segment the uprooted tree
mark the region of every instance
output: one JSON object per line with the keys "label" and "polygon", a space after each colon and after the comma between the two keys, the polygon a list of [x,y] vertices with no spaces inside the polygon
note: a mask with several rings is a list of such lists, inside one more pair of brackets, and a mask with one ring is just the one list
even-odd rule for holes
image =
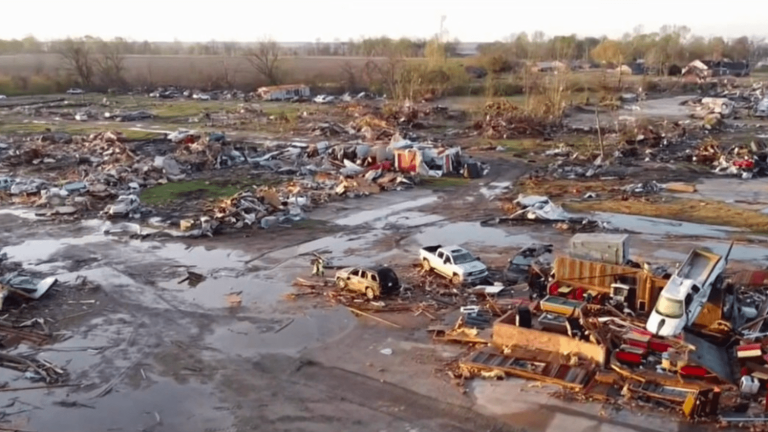
{"label": "uprooted tree", "polygon": [[261,42],[254,48],[246,52],[245,58],[255,71],[271,85],[278,85],[280,82],[280,48],[276,41],[270,40],[266,40]]}

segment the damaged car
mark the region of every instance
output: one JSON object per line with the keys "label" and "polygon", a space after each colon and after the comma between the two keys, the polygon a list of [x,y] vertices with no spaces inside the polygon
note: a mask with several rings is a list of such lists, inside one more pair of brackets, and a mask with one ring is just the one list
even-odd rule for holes
{"label": "damaged car", "polygon": [[390,268],[386,267],[382,267],[375,269],[370,269],[357,267],[353,268],[351,267],[337,271],[335,278],[337,286],[342,289],[347,289],[365,294],[370,299],[374,299],[384,295],[390,295],[396,293],[400,288],[400,282],[395,272]]}
{"label": "damaged car", "polygon": [[512,285],[526,283],[530,283],[532,264],[538,259],[544,255],[553,253],[553,244],[535,244],[526,247],[519,251],[514,257],[509,259],[508,266],[504,272],[504,279],[506,283]]}
{"label": "damaged car", "polygon": [[128,215],[138,209],[140,202],[139,198],[134,195],[125,195],[119,197],[114,204],[110,205],[105,208],[104,213],[110,216],[124,216]]}

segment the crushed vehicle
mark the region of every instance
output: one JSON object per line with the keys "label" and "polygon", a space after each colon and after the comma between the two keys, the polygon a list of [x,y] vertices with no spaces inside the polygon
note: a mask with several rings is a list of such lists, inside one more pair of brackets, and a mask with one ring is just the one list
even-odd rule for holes
{"label": "crushed vehicle", "polygon": [[376,269],[370,269],[357,267],[353,268],[351,267],[337,271],[335,278],[337,286],[342,289],[347,289],[363,293],[370,299],[374,299],[384,295],[390,295],[396,293],[401,287],[399,280],[395,272],[391,268],[385,267],[380,267]]}
{"label": "crushed vehicle", "polygon": [[723,274],[733,243],[732,243],[725,257],[707,251],[695,249],[690,253],[685,261],[673,275],[661,292],[654,308],[646,324],[646,329],[656,335],[669,337],[679,335],[685,327],[693,323],[697,318],[713,290],[721,290],[725,279]]}
{"label": "crushed vehicle", "polygon": [[535,244],[526,247],[519,251],[514,257],[509,259],[508,266],[504,272],[504,281],[508,284],[512,285],[517,284],[530,283],[532,274],[532,266],[536,260],[546,254],[553,254],[553,244]]}
{"label": "crushed vehicle", "polygon": [[83,90],[79,88],[71,88],[66,91],[66,94],[73,95],[81,95],[85,93],[84,90]]}
{"label": "crushed vehicle", "polygon": [[123,195],[118,198],[114,204],[110,205],[105,208],[104,213],[110,216],[124,216],[128,215],[137,209],[140,205],[140,201],[138,197],[134,195]]}
{"label": "crushed vehicle", "polygon": [[150,119],[154,118],[154,114],[150,112],[142,110],[138,110],[140,111],[121,113],[112,115],[116,121],[123,122],[129,122]]}
{"label": "crushed vehicle", "polygon": [[420,258],[424,270],[428,271],[432,270],[450,279],[451,283],[458,285],[464,283],[474,283],[482,281],[488,277],[488,269],[479,259],[475,257],[467,250],[459,246],[448,246],[437,245],[433,246],[427,246],[420,249]]}

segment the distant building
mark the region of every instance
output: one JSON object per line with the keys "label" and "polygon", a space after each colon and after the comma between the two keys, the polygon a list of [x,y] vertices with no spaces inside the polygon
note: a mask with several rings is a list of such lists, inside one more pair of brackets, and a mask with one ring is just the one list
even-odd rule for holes
{"label": "distant building", "polygon": [[310,97],[311,94],[310,89],[307,85],[300,84],[298,85],[287,85],[264,87],[259,88],[257,91],[258,96],[264,100],[281,100],[292,99],[296,97]]}
{"label": "distant building", "polygon": [[749,76],[750,72],[749,61],[736,62],[726,59],[721,60],[695,60],[687,65],[682,71],[682,75],[687,76],[694,75],[700,78],[705,78],[725,76],[732,76],[736,77]]}

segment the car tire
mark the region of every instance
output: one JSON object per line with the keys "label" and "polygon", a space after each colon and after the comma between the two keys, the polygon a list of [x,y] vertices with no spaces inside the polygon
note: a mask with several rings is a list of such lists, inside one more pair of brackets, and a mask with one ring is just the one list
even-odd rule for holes
{"label": "car tire", "polygon": [[345,279],[341,278],[337,278],[336,281],[337,286],[341,289],[346,289],[347,287],[347,282]]}
{"label": "car tire", "polygon": [[431,266],[428,259],[423,259],[422,262],[422,267],[424,271],[429,272],[431,271]]}
{"label": "car tire", "polygon": [[450,280],[452,284],[456,285],[460,285],[462,281],[460,276],[456,274],[454,274],[451,278]]}
{"label": "car tire", "polygon": [[365,292],[366,295],[368,299],[372,300],[375,298],[375,294],[372,288],[368,287]]}

